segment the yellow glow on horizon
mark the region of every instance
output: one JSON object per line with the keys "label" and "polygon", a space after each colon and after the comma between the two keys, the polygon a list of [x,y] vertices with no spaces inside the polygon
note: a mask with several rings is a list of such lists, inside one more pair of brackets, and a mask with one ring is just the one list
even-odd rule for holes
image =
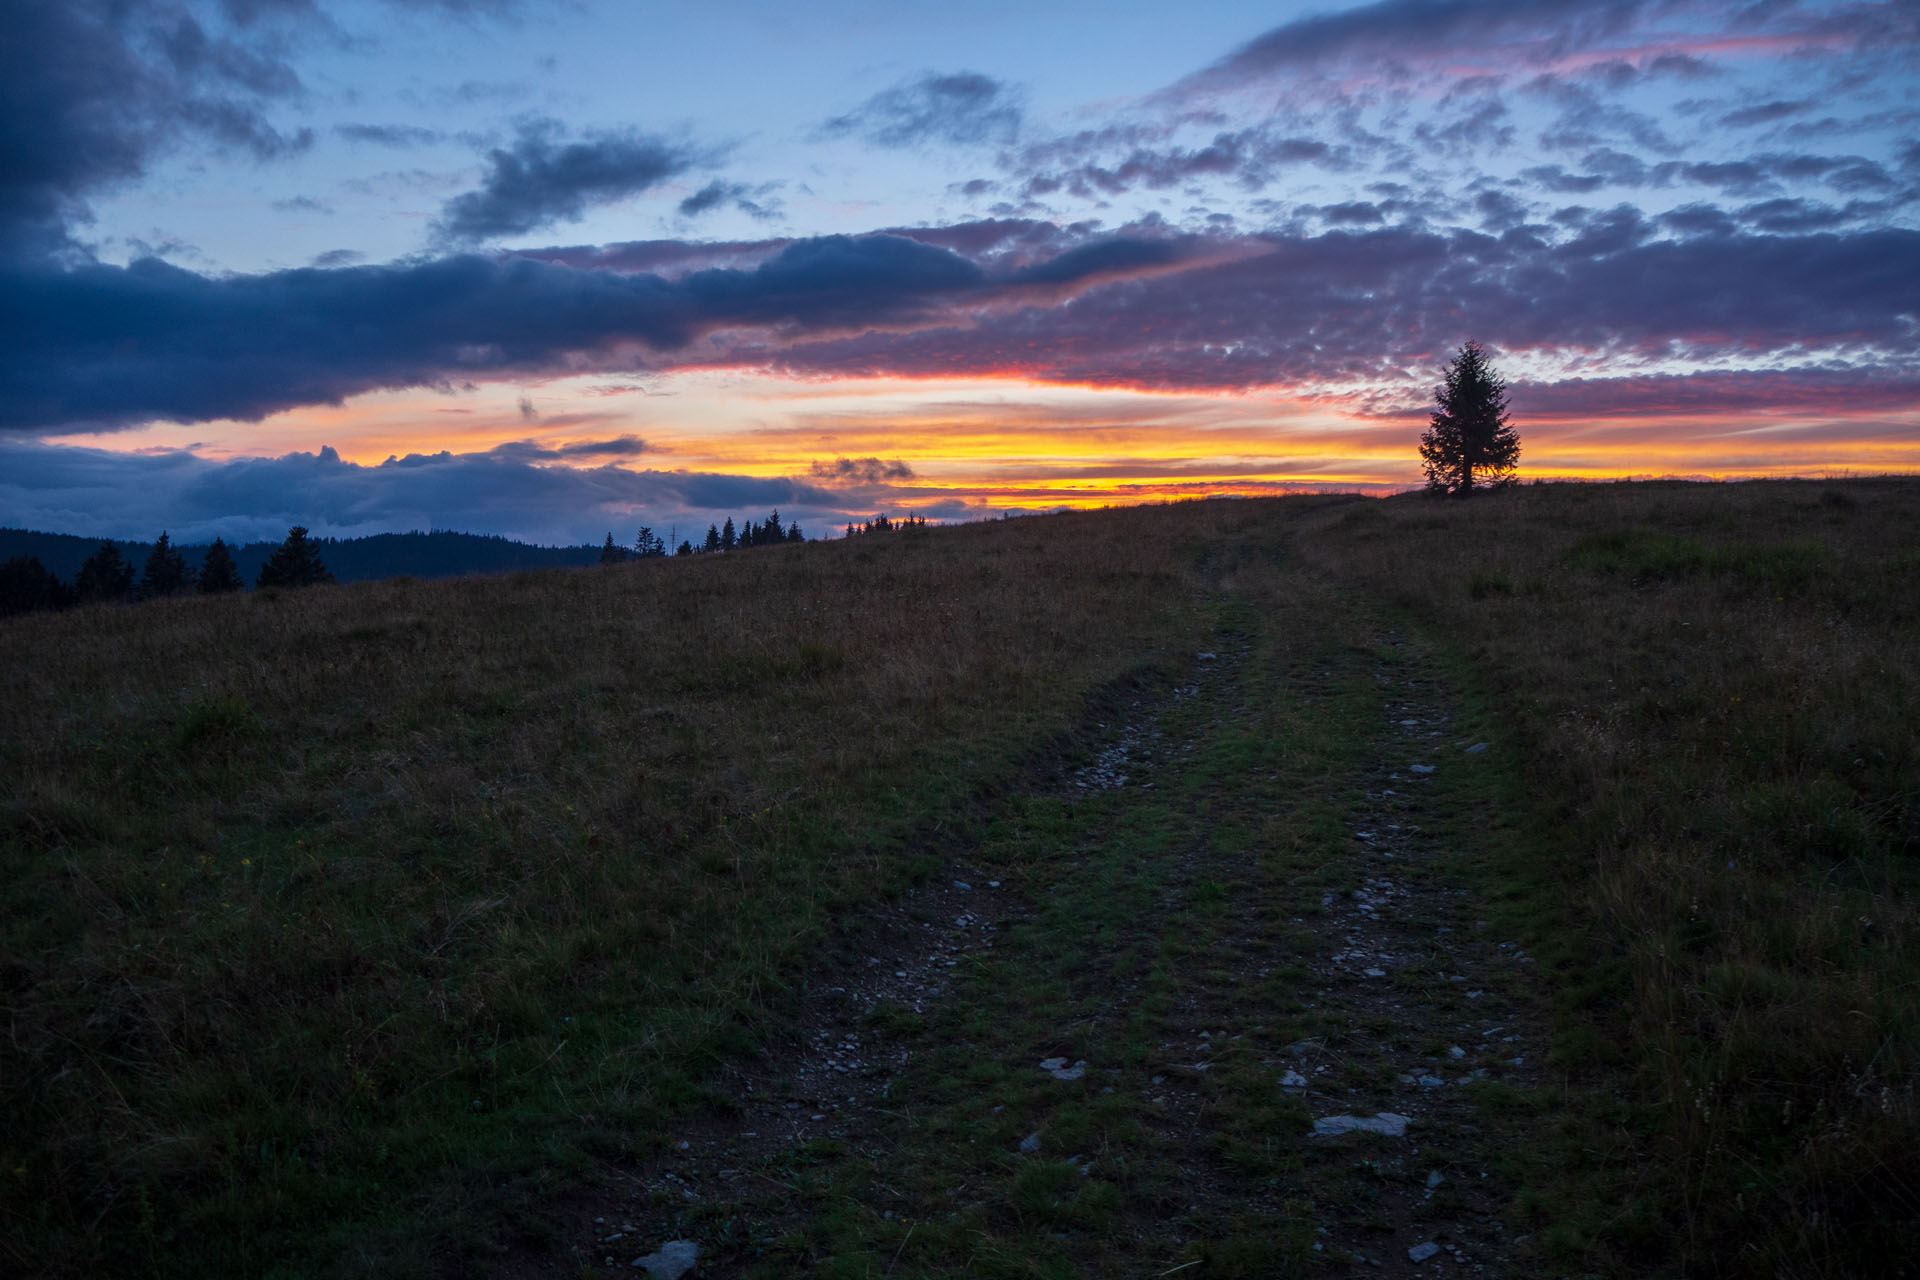
{"label": "yellow glow on horizon", "polygon": [[[565,464],[796,479],[842,496],[847,510],[883,503],[897,510],[954,500],[985,511],[1107,505],[1220,494],[1257,495],[1324,489],[1393,490],[1421,484],[1416,449],[1423,418],[1381,419],[1343,411],[1345,401],[1326,393],[1150,391],[1037,383],[1017,378],[824,378],[709,370],[645,376],[589,375],[461,388],[386,391],[273,415],[261,422],[155,423],[116,434],[64,436],[62,442],[125,451],[189,450],[214,460],[334,449],[347,462],[370,467],[410,454],[475,454],[522,441],[550,451],[574,445]],[[1524,478],[1598,480],[1666,475],[1725,479],[1920,471],[1920,435],[1902,426],[1899,413],[1837,412],[1817,416],[1786,407],[1651,417],[1545,417],[1519,422]],[[861,489],[815,471],[843,458],[909,466],[913,476]],[[588,445],[632,435],[646,442],[644,453],[591,452]]]}

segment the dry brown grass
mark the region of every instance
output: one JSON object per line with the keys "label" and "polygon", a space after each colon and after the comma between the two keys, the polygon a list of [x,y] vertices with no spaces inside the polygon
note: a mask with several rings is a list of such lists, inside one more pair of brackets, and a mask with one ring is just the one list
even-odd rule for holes
{"label": "dry brown grass", "polygon": [[1318,564],[1408,606],[1458,644],[1515,731],[1536,812],[1540,856],[1566,885],[1605,950],[1588,965],[1620,964],[1617,986],[1585,989],[1589,1007],[1574,1014],[1622,1040],[1656,1113],[1660,1170],[1653,1179],[1682,1268],[1693,1274],[1834,1275],[1873,1274],[1904,1250],[1920,1210],[1920,1115],[1913,1088],[1920,1047],[1920,735],[1920,481],[1536,486],[1451,504],[1413,496],[1316,514],[1305,543]]}
{"label": "dry brown grass", "polygon": [[108,1266],[256,1273],[378,1217],[457,1213],[477,1184],[563,1176],[593,1155],[647,1147],[723,1056],[750,1051],[785,978],[843,913],[932,866],[902,835],[956,813],[1036,744],[1071,727],[1100,686],[1192,648],[1209,625],[1194,548],[1255,509],[1219,504],[1043,518],[619,567],[97,608],[7,622],[0,720],[0,858],[4,858],[4,1198],[11,1263],[56,1273]]}

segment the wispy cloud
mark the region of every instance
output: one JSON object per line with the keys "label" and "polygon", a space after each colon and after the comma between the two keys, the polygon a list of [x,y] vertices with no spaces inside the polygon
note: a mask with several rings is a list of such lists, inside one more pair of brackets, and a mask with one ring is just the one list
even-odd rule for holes
{"label": "wispy cloud", "polygon": [[823,122],[818,132],[827,137],[855,136],[881,147],[906,148],[934,142],[956,145],[1005,145],[1016,140],[1024,117],[1017,92],[1005,83],[978,72],[963,71],[952,73],[927,73],[877,93],[851,111]]}
{"label": "wispy cloud", "polygon": [[685,144],[635,132],[600,132],[567,142],[563,126],[547,118],[523,122],[512,145],[490,151],[482,187],[449,200],[437,225],[442,236],[455,242],[475,242],[528,232],[557,223],[582,219],[589,207],[625,199],[654,187],[694,166],[700,156]]}

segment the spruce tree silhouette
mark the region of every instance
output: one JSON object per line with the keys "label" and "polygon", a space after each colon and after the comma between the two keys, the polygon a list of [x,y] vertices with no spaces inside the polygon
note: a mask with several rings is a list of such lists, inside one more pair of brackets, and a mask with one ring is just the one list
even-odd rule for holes
{"label": "spruce tree silhouette", "polygon": [[140,583],[139,594],[142,600],[183,593],[194,584],[183,557],[171,543],[169,534],[163,531],[154,545],[145,563]]}
{"label": "spruce tree silhouette", "polygon": [[737,545],[738,539],[733,521],[729,516],[725,521],[720,536],[720,550],[725,551],[731,551]]}
{"label": "spruce tree silhouette", "polygon": [[1444,383],[1435,391],[1436,408],[1419,447],[1431,492],[1467,497],[1478,487],[1502,487],[1513,483],[1520,450],[1518,437],[1507,421],[1507,384],[1492,368],[1487,352],[1476,341],[1467,341],[1444,371]]}
{"label": "spruce tree silhouette", "polygon": [[627,558],[626,549],[616,544],[613,539],[611,532],[606,535],[606,540],[601,551],[600,564],[604,565],[624,562]]}
{"label": "spruce tree silhouette", "polygon": [[228,547],[222,539],[216,538],[205,555],[198,578],[198,591],[202,594],[218,594],[242,590],[244,585]]}
{"label": "spruce tree silhouette", "polygon": [[125,600],[132,594],[134,572],[131,564],[123,558],[112,542],[105,542],[81,567],[74,586],[80,602],[111,601]]}
{"label": "spruce tree silhouette", "polygon": [[334,577],[320,558],[317,547],[307,539],[308,530],[301,526],[293,526],[285,541],[277,547],[261,570],[256,581],[256,587],[301,587],[334,582]]}
{"label": "spruce tree silhouette", "polygon": [[0,564],[0,617],[35,611],[63,608],[72,603],[72,591],[41,563],[37,557],[15,557]]}

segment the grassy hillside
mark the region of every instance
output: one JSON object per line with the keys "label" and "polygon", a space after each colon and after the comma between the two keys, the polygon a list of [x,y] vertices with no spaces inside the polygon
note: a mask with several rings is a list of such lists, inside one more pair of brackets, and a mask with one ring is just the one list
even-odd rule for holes
{"label": "grassy hillside", "polygon": [[907,882],[921,867],[906,837],[1007,771],[1020,752],[1072,725],[1092,691],[1196,643],[1196,543],[1242,512],[1197,509],[1027,521],[625,566],[450,583],[380,583],[263,597],[172,600],[9,621],[0,731],[5,980],[12,1032],[0,1049],[9,1247],[55,1273],[119,1266],[238,1275],[328,1249],[332,1227],[444,1211],[472,1186],[578,1172],[589,1158],[661,1142],[660,1117],[695,1100],[708,1069],[753,1045],[761,1012],[837,915]]}
{"label": "grassy hillside", "polygon": [[1665,483],[1523,488],[1461,505],[1402,499],[1310,515],[1302,543],[1325,572],[1403,607],[1456,647],[1458,665],[1507,724],[1523,773],[1535,859],[1587,932],[1562,938],[1567,1012],[1558,1054],[1568,1063],[1618,1062],[1633,1072],[1643,1110],[1622,1122],[1645,1129],[1656,1172],[1636,1189],[1655,1253],[1677,1254],[1697,1273],[1866,1275],[1890,1266],[1920,1209],[1920,913],[1920,483],[1904,480],[1723,485]]}
{"label": "grassy hillside", "polygon": [[[397,1273],[513,1232],[538,1233],[541,1200],[661,1152],[684,1117],[727,1104],[716,1071],[767,1049],[836,927],[929,875],[1004,815],[1001,797],[1117,696],[1144,698],[1258,615],[1286,616],[1272,678],[1322,681],[1376,631],[1410,626],[1443,655],[1456,691],[1493,727],[1502,810],[1460,829],[1499,846],[1500,894],[1532,920],[1558,1012],[1554,1093],[1526,1104],[1564,1123],[1527,1195],[1567,1207],[1553,1268],[1624,1274],[1864,1274],[1920,1212],[1914,891],[1919,867],[1920,484],[1831,484],[1540,486],[1448,505],[1419,499],[1216,502],[1022,520],[683,560],[441,583],[395,582],[19,618],[0,625],[0,977],[10,1021],[0,1052],[6,1258],[44,1273]],[[1260,807],[1334,813],[1348,784],[1293,755],[1261,775]],[[1335,818],[1289,819],[1290,857],[1347,835]],[[1286,1171],[1286,1122],[1259,1132],[1272,1178]],[[1234,760],[1272,754],[1241,725]],[[1267,696],[1309,704],[1324,691],[1280,684]]]}

